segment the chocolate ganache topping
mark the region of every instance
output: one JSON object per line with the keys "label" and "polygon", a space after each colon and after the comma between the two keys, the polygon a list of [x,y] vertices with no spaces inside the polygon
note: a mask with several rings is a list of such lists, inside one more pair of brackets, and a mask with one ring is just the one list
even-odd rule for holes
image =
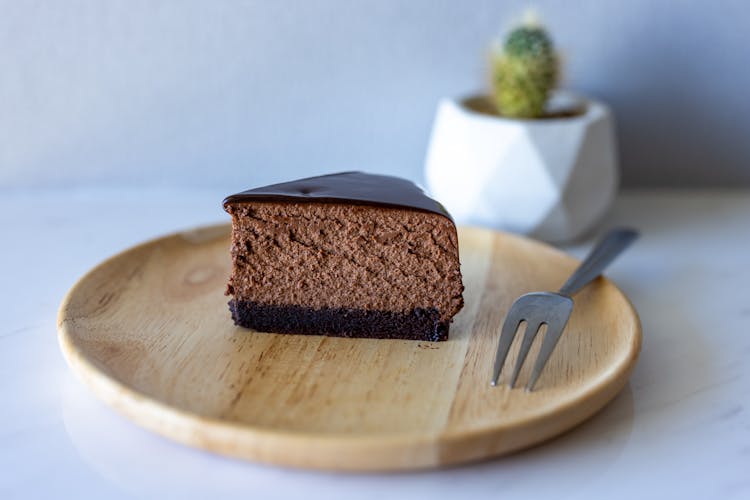
{"label": "chocolate ganache topping", "polygon": [[246,201],[282,201],[305,202],[340,202],[422,210],[440,215],[452,220],[451,216],[440,203],[428,197],[420,188],[410,181],[396,177],[352,171],[313,177],[251,189],[229,196],[223,201],[223,205]]}

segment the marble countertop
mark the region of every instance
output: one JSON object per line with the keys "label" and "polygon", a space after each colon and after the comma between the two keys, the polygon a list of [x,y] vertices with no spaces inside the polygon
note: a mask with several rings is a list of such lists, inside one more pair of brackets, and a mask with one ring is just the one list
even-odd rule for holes
{"label": "marble countertop", "polygon": [[[622,393],[598,415],[571,432],[538,447],[497,460],[438,471],[390,475],[333,474],[284,469],[231,460],[176,444],[139,428],[95,399],[67,368],[56,342],[56,314],[60,300],[77,278],[102,259],[136,243],[178,229],[226,220],[219,203],[225,192],[169,190],[84,190],[70,191],[0,192],[0,223],[5,234],[0,252],[0,301],[3,313],[0,339],[0,498],[178,498],[227,497],[335,499],[354,498],[517,498],[551,496],[558,498],[750,498],[750,191],[632,191],[621,194],[607,223],[629,224],[642,230],[643,238],[614,264],[608,274],[630,297],[642,317],[644,337],[643,351],[631,380]],[[586,243],[565,248],[582,257]]]}

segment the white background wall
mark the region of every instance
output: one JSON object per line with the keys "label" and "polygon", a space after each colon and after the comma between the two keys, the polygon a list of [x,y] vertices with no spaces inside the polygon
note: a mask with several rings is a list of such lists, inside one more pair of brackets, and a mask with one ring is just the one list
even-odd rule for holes
{"label": "white background wall", "polygon": [[[70,0],[56,1],[0,0],[0,187],[103,185],[197,185],[232,189],[332,170],[357,169],[396,173],[418,180],[436,102],[441,96],[462,94],[482,87],[485,77],[485,50],[490,40],[524,12],[527,2],[491,0],[155,1]],[[613,104],[618,120],[625,183],[631,185],[750,185],[750,96],[750,7],[743,1],[702,2],[635,0],[541,1],[536,4],[565,57],[565,86],[597,96]]]}

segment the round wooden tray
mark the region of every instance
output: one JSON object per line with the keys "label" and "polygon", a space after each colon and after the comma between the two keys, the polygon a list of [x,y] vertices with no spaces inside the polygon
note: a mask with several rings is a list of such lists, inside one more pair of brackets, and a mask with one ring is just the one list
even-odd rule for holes
{"label": "round wooden tray", "polygon": [[[637,358],[641,341],[640,320],[626,297],[610,282],[600,278],[576,296],[572,318],[533,393],[489,384],[501,324],[512,301],[523,292],[557,289],[578,262],[541,242],[476,228],[458,229],[466,305],[453,322],[449,341],[440,343],[267,334],[234,327],[223,294],[229,271],[229,226],[223,224],[168,236],[129,249],[94,268],[71,289],[61,305],[58,321],[60,345],[70,366],[101,399],[142,426],[183,443],[235,457],[290,466],[337,470],[399,470],[441,466],[492,457],[533,445],[568,430],[601,409],[624,386]],[[527,363],[518,382],[525,383],[532,363]],[[533,360],[539,347],[540,334],[529,356]],[[518,341],[508,359],[514,363]]]}

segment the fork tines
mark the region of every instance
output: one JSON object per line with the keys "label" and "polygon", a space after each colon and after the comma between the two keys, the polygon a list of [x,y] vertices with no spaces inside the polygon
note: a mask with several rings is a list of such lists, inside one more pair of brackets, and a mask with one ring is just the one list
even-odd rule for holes
{"label": "fork tines", "polygon": [[536,292],[523,295],[514,302],[507,316],[502,329],[493,371],[492,386],[496,385],[521,323],[525,323],[525,330],[517,360],[508,384],[512,389],[515,385],[522,367],[527,357],[533,343],[542,326],[546,326],[546,330],[540,351],[533,368],[531,376],[526,386],[526,390],[532,390],[557,343],[564,329],[572,310],[573,302],[570,297],[550,292]]}

